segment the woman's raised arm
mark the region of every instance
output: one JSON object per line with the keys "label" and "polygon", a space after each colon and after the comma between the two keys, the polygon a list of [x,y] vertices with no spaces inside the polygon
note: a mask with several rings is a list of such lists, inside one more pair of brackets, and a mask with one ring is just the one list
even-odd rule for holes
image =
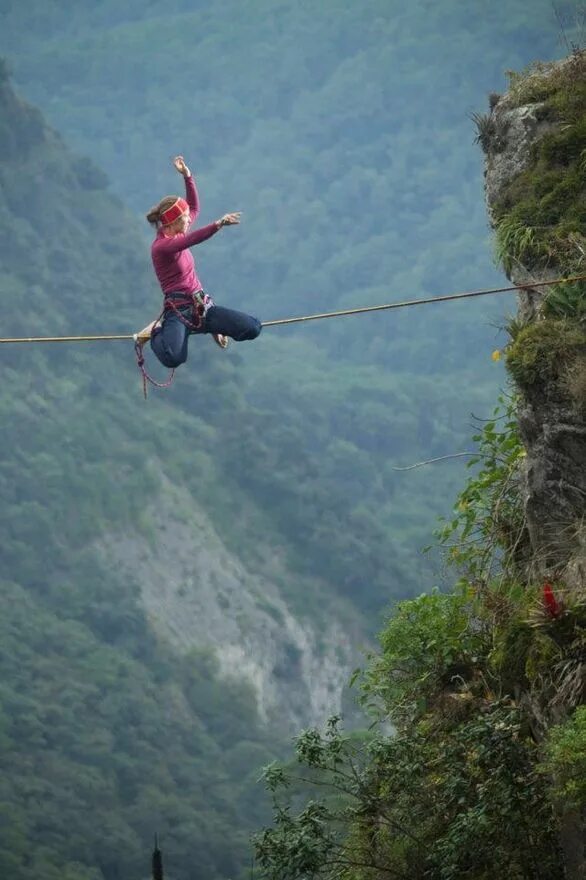
{"label": "woman's raised arm", "polygon": [[189,206],[190,212],[190,224],[194,222],[199,214],[200,210],[199,198],[196,186],[190,170],[184,160],[183,156],[177,156],[173,159],[173,163],[177,171],[184,177],[186,196],[186,200]]}

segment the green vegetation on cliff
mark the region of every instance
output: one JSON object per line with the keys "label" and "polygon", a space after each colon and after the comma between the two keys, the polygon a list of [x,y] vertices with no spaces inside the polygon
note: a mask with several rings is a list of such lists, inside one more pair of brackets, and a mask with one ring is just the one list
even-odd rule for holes
{"label": "green vegetation on cliff", "polygon": [[[397,605],[380,636],[380,653],[372,656],[362,678],[360,701],[373,714],[375,732],[362,737],[343,735],[335,718],[324,732],[307,730],[298,737],[295,765],[271,765],[264,776],[275,806],[273,825],[254,837],[261,873],[266,880],[296,880],[301,877],[352,880],[381,880],[388,877],[442,880],[486,880],[498,876],[528,880],[557,880],[584,877],[584,823],[586,600],[584,577],[584,493],[568,473],[572,462],[583,475],[584,447],[584,382],[575,377],[585,374],[584,285],[553,289],[527,323],[512,321],[506,362],[516,386],[477,435],[479,468],[469,479],[438,536],[460,577],[451,593],[434,592]],[[562,159],[552,144],[583,144],[582,113],[557,117],[558,129],[532,151],[532,164],[519,176],[538,183],[549,168],[568,193],[568,223],[562,207],[547,230],[558,243],[554,261],[558,270],[583,271],[583,259],[576,257],[567,268],[563,255],[580,252],[571,246],[586,240],[582,184],[577,192],[573,162]],[[556,96],[556,106],[575,107],[584,92],[584,53],[576,53],[567,65],[581,76],[562,76],[548,67],[549,87],[537,97]],[[576,521],[553,512],[542,533],[526,459],[529,453],[548,507],[565,503]],[[571,438],[550,474],[539,452],[551,421]],[[513,79],[512,102],[536,99],[532,73]],[[526,247],[529,268],[539,276],[540,256]],[[507,191],[509,217],[517,206],[513,181]],[[519,234],[524,241],[530,220],[519,212]],[[560,486],[559,498],[547,493],[548,480]],[[381,722],[391,722],[395,733],[388,737]],[[316,782],[319,797],[306,801]],[[496,212],[497,234],[503,223]]]}
{"label": "green vegetation on cliff", "polygon": [[[586,59],[583,52],[575,52],[563,64],[535,65],[522,73],[512,75],[510,89],[502,107],[508,111],[529,104],[535,105],[536,120],[552,127],[533,145],[531,158],[526,169],[511,179],[500,195],[493,209],[496,231],[497,252],[507,273],[519,265],[531,265],[534,272],[547,268],[556,268],[568,275],[583,274],[585,249],[586,205],[584,197],[584,181],[586,172]],[[500,122],[491,123],[498,129]]]}

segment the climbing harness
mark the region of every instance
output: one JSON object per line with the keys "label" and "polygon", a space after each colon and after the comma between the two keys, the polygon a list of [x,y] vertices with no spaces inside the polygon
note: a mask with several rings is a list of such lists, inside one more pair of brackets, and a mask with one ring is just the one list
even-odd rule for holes
{"label": "climbing harness", "polygon": [[[211,297],[200,290],[191,293],[181,292],[171,292],[165,295],[163,308],[153,325],[153,332],[160,332],[160,324],[164,319],[166,312],[173,312],[180,321],[187,327],[190,332],[196,332],[201,329],[206,314],[213,302]],[[137,336],[134,340],[137,364],[142,376],[144,398],[147,399],[147,382],[158,388],[166,388],[172,384],[175,373],[175,368],[171,369],[168,379],[163,382],[156,381],[146,370],[143,348],[144,344]],[[189,309],[191,320],[183,313]]]}
{"label": "climbing harness", "polygon": [[[157,320],[161,320],[166,311],[172,311],[185,326],[192,332],[200,330],[207,311],[214,304],[212,298],[201,290],[191,293],[170,293],[165,295],[164,306],[162,311]],[[181,312],[190,308],[192,321],[190,320]]]}

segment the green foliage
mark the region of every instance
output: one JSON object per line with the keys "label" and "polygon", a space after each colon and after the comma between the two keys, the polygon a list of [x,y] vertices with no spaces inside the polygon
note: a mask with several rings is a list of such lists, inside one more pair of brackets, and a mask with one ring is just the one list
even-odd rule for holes
{"label": "green foliage", "polygon": [[563,319],[580,323],[586,323],[586,282],[576,282],[572,284],[554,285],[550,287],[542,306],[542,314],[546,317],[557,319]]}
{"label": "green foliage", "polygon": [[[493,636],[493,645],[490,655],[490,662],[500,682],[502,690],[508,694],[513,694],[516,689],[528,686],[527,665],[528,657],[533,647],[535,634],[523,612],[519,613],[519,598],[516,603],[506,602],[504,613],[499,614],[499,624],[495,626]],[[522,609],[526,611],[526,606],[523,602]],[[505,591],[501,588],[500,595]]]}
{"label": "green foliage", "polygon": [[[454,474],[396,475],[393,463],[445,453],[465,438],[466,384],[477,407],[491,398],[495,380],[476,362],[488,339],[484,311],[465,311],[305,329],[228,354],[221,362],[195,344],[173,390],[143,403],[131,360],[119,349],[3,352],[1,483],[4,503],[0,526],[5,569],[19,586],[4,592],[9,611],[0,643],[7,761],[2,783],[2,874],[17,880],[139,876],[154,823],[168,844],[173,875],[193,880],[244,875],[246,829],[265,820],[253,787],[254,767],[271,756],[247,690],[221,682],[207,652],[179,661],[154,640],[137,584],[129,581],[99,553],[102,537],[142,531],[152,542],[162,537],[146,513],[173,481],[203,505],[231,548],[253,571],[267,572],[297,610],[324,620],[341,595],[372,617],[391,597],[413,593],[422,580],[412,553],[456,482]],[[461,111],[500,71],[506,56],[522,59],[547,37],[548,0],[537,0],[529,16],[522,0],[483,20],[473,45],[469,39],[469,9],[389,2],[306,4],[211,2],[203,9],[92,2],[47,4],[35,1],[6,9],[0,40],[14,58],[20,88],[36,100],[83,154],[90,154],[139,213],[169,189],[168,155],[194,144],[207,217],[225,209],[227,188],[248,219],[246,237],[213,240],[204,274],[222,301],[266,316],[387,301],[394,290],[420,294],[468,286],[470,274],[486,277],[491,266],[479,246],[485,230],[475,160]],[[144,308],[157,312],[160,301],[148,268],[148,245],[92,163],[70,157],[39,116],[4,89],[1,103],[0,290],[6,302],[23,304],[7,314],[13,334],[74,332],[83,325],[125,331],[145,323]],[[386,859],[417,866],[427,848],[411,845],[409,779],[441,757],[422,737],[413,763],[407,739],[397,745],[401,813],[377,819]],[[306,811],[296,864],[316,868],[330,842],[322,808]],[[334,735],[323,747],[309,736],[303,753],[314,774],[338,765]],[[197,73],[179,90],[174,59],[196,57]],[[350,793],[338,790],[325,809],[347,810]],[[524,850],[512,850],[500,867],[514,875]],[[368,813],[355,832],[368,855]],[[425,827],[429,789],[416,801]],[[353,875],[370,868],[346,854]],[[183,144],[171,145],[164,132],[182,132]],[[453,616],[440,605],[441,635]],[[376,803],[386,807],[384,778]]]}
{"label": "green foliage", "polygon": [[274,819],[275,826],[258,837],[256,841],[256,855],[267,877],[282,880],[296,880],[303,877],[314,877],[319,875],[335,843],[335,835],[331,828],[332,816],[322,804],[310,800],[296,817],[292,817],[287,807],[277,809]]}
{"label": "green foliage", "polygon": [[475,142],[479,143],[484,152],[487,153],[490,146],[493,141],[495,133],[495,127],[493,117],[488,113],[484,114],[473,112],[471,118],[476,128],[477,132]]}
{"label": "green foliage", "polygon": [[554,591],[560,599],[561,609],[558,615],[552,618],[543,602],[542,587],[536,590],[530,586],[511,585],[505,582],[498,589],[482,597],[485,608],[493,616],[492,647],[489,656],[489,667],[499,684],[500,692],[511,695],[518,694],[522,691],[530,695],[534,705],[540,705],[541,717],[556,717],[556,713],[571,711],[582,701],[584,694],[583,684],[586,614],[584,602],[568,593],[562,584],[554,584]]}
{"label": "green foliage", "polygon": [[564,65],[539,61],[533,62],[521,72],[507,71],[509,86],[507,96],[508,102],[515,106],[522,106],[530,103],[547,102],[553,99],[558,99],[558,109],[573,107],[571,96],[575,89],[583,88],[581,80],[586,62],[586,51],[578,50],[569,56]]}
{"label": "green foliage", "polygon": [[438,785],[439,800],[452,807],[458,805],[444,834],[434,845],[430,859],[433,866],[430,874],[444,880],[458,880],[462,877],[489,879],[502,871],[507,877],[546,878],[564,876],[555,839],[555,822],[545,794],[545,788],[535,768],[535,748],[524,731],[522,719],[517,710],[494,704],[489,713],[478,716],[457,730],[445,744],[444,769],[445,775]]}
{"label": "green foliage", "polygon": [[563,379],[563,385],[578,412],[586,415],[586,354],[577,358],[574,362],[569,365],[564,374]]}
{"label": "green foliage", "polygon": [[495,240],[496,258],[503,266],[506,272],[510,273],[517,265],[522,264],[534,263],[543,254],[536,247],[535,229],[526,225],[523,221],[507,214],[496,224],[495,233]]}
{"label": "green foliage", "polygon": [[531,323],[519,332],[508,348],[506,356],[507,366],[513,378],[520,388],[526,390],[535,386],[542,387],[549,382],[557,382],[569,367],[586,349],[586,330],[570,319],[562,318],[550,318]]}
{"label": "green foliage", "polygon": [[579,706],[571,717],[562,724],[553,727],[549,733],[543,770],[552,777],[555,795],[561,802],[564,809],[573,808],[582,809],[586,803],[586,706]]}
{"label": "green foliage", "polygon": [[472,436],[478,447],[478,455],[470,459],[466,466],[470,468],[480,464],[480,468],[468,480],[464,489],[458,496],[451,520],[447,521],[436,533],[441,544],[446,548],[449,562],[461,569],[472,584],[485,583],[502,563],[512,564],[523,551],[524,525],[521,501],[519,495],[519,472],[525,452],[520,441],[515,412],[516,398],[501,396],[491,419],[483,424],[479,433]]}
{"label": "green foliage", "polygon": [[[164,14],[157,6],[82,1],[73,10],[59,1],[48,8],[36,1],[7,11],[0,43],[14,65],[19,89],[42,106],[74,146],[106,169],[114,189],[130,202],[144,226],[143,211],[177,183],[167,160],[175,149],[192,156],[202,195],[202,220],[215,216],[231,197],[244,210],[242,227],[196,250],[203,280],[222,303],[258,313],[262,318],[380,302],[468,287],[472,278],[493,276],[490,254],[477,244],[486,237],[477,155],[464,111],[513,58],[523,65],[539,42],[555,52],[549,0],[536,0],[530,18],[522,0],[492,15],[479,5],[477,38],[469,43],[467,15],[455,4],[443,9],[371,0],[362,8],[332,0],[316,10],[306,4],[261,2],[248,11],[236,0],[209,2],[206,12],[180,4]],[[416,553],[457,488],[458,464],[401,475],[392,468],[463,447],[468,411],[489,409],[499,379],[479,353],[491,346],[489,321],[501,306],[487,303],[404,312],[267,331],[253,347],[234,347],[221,365],[192,344],[189,363],[162,404],[174,427],[162,438],[161,417],[145,425],[156,457],[164,445],[166,461],[183,458],[183,474],[194,474],[190,491],[205,499],[206,509],[239,555],[252,555],[260,533],[280,549],[295,577],[325,580],[328,591],[357,605],[372,625],[390,598],[415,594],[432,567]],[[148,245],[142,241],[133,248],[135,277],[127,286],[133,309],[124,327],[147,323],[143,311],[158,309],[158,298],[148,278]],[[186,91],[176,91],[176,74],[165,58],[190,58],[196,45],[199,70]],[[97,290],[74,297],[85,322],[86,297],[101,305],[95,322],[108,323],[104,279]],[[316,610],[321,601],[307,602],[293,579],[283,578],[287,597],[300,612]],[[97,175],[75,160],[79,202]],[[49,251],[61,275],[74,255],[54,240]],[[118,251],[117,268],[133,259],[114,229],[106,249]],[[28,176],[18,169],[11,176],[15,191]],[[230,55],[239,77],[216,61]],[[427,138],[422,136],[419,100],[425,108]],[[25,250],[30,229],[18,236]],[[206,430],[190,421],[196,411]],[[448,52],[444,32],[458,52]],[[170,145],[179,130],[183,144]],[[50,315],[52,301],[38,310]]]}
{"label": "green foliage", "polygon": [[[281,767],[272,771],[275,825],[256,838],[256,851],[265,880],[308,878],[378,880],[388,877],[487,880],[495,876],[548,880],[565,876],[557,838],[557,819],[546,776],[556,764],[558,798],[567,796],[566,807],[572,807],[583,794],[579,780],[584,757],[580,716],[575,728],[555,736],[545,763],[534,740],[536,722],[572,708],[583,699],[584,603],[566,596],[561,614],[552,619],[538,594],[523,582],[524,527],[519,489],[519,469],[523,454],[514,413],[516,400],[501,398],[490,420],[474,438],[480,450],[470,466],[481,465],[459,496],[454,518],[439,533],[443,543],[454,542],[449,555],[469,576],[450,594],[435,593],[397,604],[380,638],[381,654],[372,658],[362,678],[362,702],[397,728],[393,736],[378,735],[349,755],[341,737],[332,749],[332,728],[324,739],[317,731],[303,733],[297,760],[319,774],[302,780],[325,787],[329,795],[294,814],[291,801],[295,778]],[[518,328],[514,340],[520,344],[531,326]],[[277,796],[287,792],[288,802],[284,807]],[[571,294],[559,308],[572,308]]]}
{"label": "green foliage", "polygon": [[[268,880],[292,880],[321,877],[327,880],[378,880],[387,877],[442,880],[485,880],[498,874],[530,880],[554,880],[563,876],[554,839],[552,815],[545,798],[545,782],[534,768],[534,747],[523,730],[519,711],[506,704],[495,704],[447,730],[425,730],[420,726],[392,737],[377,736],[353,742],[339,732],[335,718],[325,734],[307,730],[298,739],[297,768],[281,768],[271,776],[269,786],[274,798],[274,825],[255,837],[255,850],[262,877]],[[295,810],[290,800],[300,781],[304,787],[319,785],[322,796]]]}
{"label": "green foliage", "polygon": [[530,266],[532,271],[554,265],[561,267],[566,274],[583,274],[586,213],[583,196],[583,164],[586,145],[586,50],[575,53],[560,66],[541,65],[517,75],[513,74],[507,101],[514,106],[540,102],[536,110],[541,118],[555,123],[553,129],[538,139],[532,148],[531,160],[527,168],[513,178],[502,191],[498,204],[494,207],[497,259],[509,274],[518,266]]}
{"label": "green foliage", "polygon": [[[0,618],[2,681],[0,688],[0,745],[4,770],[0,795],[0,864],[3,875],[24,880],[45,876],[61,880],[62,872],[76,880],[101,880],[116,873],[139,874],[151,847],[153,827],[169,847],[169,869],[201,880],[238,874],[247,862],[246,829],[263,820],[266,810],[254,789],[259,767],[274,754],[266,735],[258,729],[253,701],[240,685],[219,681],[215,667],[202,652],[181,660],[143,636],[144,658],[132,657],[127,650],[107,644],[86,627],[45,607],[28,591],[3,580],[3,612]],[[197,866],[190,859],[195,846],[200,854]],[[242,745],[247,742],[257,750],[242,754]]]}
{"label": "green foliage", "polygon": [[440,693],[459,689],[471,680],[480,655],[485,650],[483,633],[473,622],[470,615],[470,598],[464,594],[445,594],[434,592],[411,601],[398,603],[391,618],[380,636],[382,652],[379,658],[374,658],[366,674],[364,685],[364,699],[369,701],[375,698],[379,701],[384,714],[388,714],[394,724],[402,725],[412,723],[427,713]]}
{"label": "green foliage", "polygon": [[[360,785],[354,761],[359,753],[355,740],[340,733],[339,718],[335,716],[329,719],[324,733],[314,729],[306,730],[295,739],[296,762],[304,767],[309,779],[292,774],[290,767],[274,763],[265,768],[264,777],[265,786],[272,795],[274,808],[274,824],[253,837],[255,854],[267,877],[284,880],[294,880],[299,877],[319,875],[334,851],[340,850],[347,821],[354,813],[354,805]],[[319,784],[325,794],[320,801],[309,800],[294,816],[289,801],[299,794],[300,784],[304,791],[307,784]],[[352,768],[352,779],[348,774],[348,767]]]}

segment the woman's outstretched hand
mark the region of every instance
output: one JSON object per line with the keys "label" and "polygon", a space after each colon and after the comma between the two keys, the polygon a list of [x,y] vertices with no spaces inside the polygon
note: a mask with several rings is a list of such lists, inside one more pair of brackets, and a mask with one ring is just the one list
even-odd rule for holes
{"label": "woman's outstretched hand", "polygon": [[235,212],[226,214],[218,220],[216,222],[218,229],[226,225],[235,225],[240,223],[241,212]]}
{"label": "woman's outstretched hand", "polygon": [[191,176],[191,172],[185,162],[183,156],[178,156],[173,159],[173,163],[176,169],[182,176],[187,177]]}

